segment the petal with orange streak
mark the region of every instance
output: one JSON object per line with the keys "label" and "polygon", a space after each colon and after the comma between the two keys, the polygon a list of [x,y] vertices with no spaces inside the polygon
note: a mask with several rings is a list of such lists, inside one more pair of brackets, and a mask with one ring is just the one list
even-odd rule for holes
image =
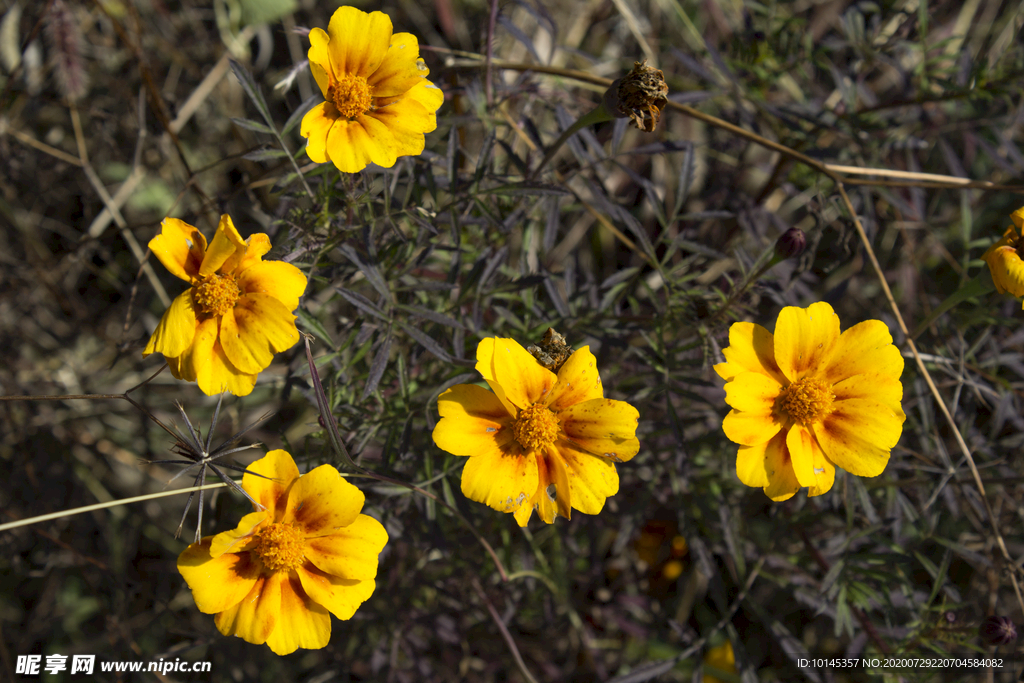
{"label": "petal with orange streak", "polygon": [[257,262],[245,269],[238,279],[238,284],[244,294],[248,295],[257,293],[270,296],[280,301],[289,312],[294,311],[299,306],[299,301],[307,286],[307,279],[300,269],[293,265],[282,261]]}
{"label": "petal with orange streak", "polygon": [[769,375],[781,383],[785,380],[775,360],[774,337],[765,327],[749,322],[737,322],[730,327],[729,334],[730,345],[722,350],[727,362],[715,365],[714,369],[725,381],[730,381],[738,374],[749,371]]}
{"label": "petal with orange streak", "polygon": [[392,36],[392,22],[386,14],[378,11],[367,13],[353,7],[343,6],[336,10],[330,20],[327,32],[330,40],[327,46],[335,76],[346,74],[368,77],[378,68],[386,56]]}
{"label": "petal with orange streak", "polygon": [[196,317],[190,288],[178,296],[173,300],[170,307],[166,310],[143,352],[143,358],[155,352],[163,354],[166,358],[175,358],[187,351],[193,340],[196,330]]}
{"label": "petal with orange streak", "polygon": [[[535,358],[513,339],[494,338],[490,372],[494,380],[500,385],[508,401],[519,408],[525,408],[535,403],[545,401],[558,378],[549,370],[540,365]],[[480,370],[480,347],[478,347],[478,370],[488,379],[488,374]]]}
{"label": "petal with orange streak", "polygon": [[340,117],[337,109],[331,102],[324,102],[317,105],[304,115],[300,125],[300,133],[302,137],[307,138],[307,143],[305,149],[307,156],[316,163],[326,163],[329,159],[327,152],[327,142],[330,130]]}
{"label": "petal with orange streak", "polygon": [[619,462],[629,461],[639,451],[639,442],[635,435],[639,414],[635,408],[626,402],[602,398],[597,398],[573,405],[564,410],[558,415],[561,426],[567,438],[581,448],[593,454]]}
{"label": "petal with orange streak", "polygon": [[247,471],[243,478],[242,486],[253,499],[267,510],[271,521],[278,522],[283,515],[287,501],[281,498],[291,489],[293,484],[300,476],[298,469],[292,457],[287,451],[277,449],[269,452],[262,458],[247,466]]}
{"label": "petal with orange streak", "polygon": [[255,562],[249,554],[223,554],[218,557],[211,557],[210,548],[213,537],[206,537],[201,542],[189,545],[178,557],[177,568],[191,589],[198,609],[205,614],[214,614],[228,609],[240,603],[252,590],[259,578],[260,572],[259,563]]}
{"label": "petal with orange streak", "polygon": [[501,512],[513,512],[530,499],[537,490],[538,480],[538,469],[536,457],[532,455],[508,454],[494,450],[469,458],[464,468],[461,480],[461,490],[470,499],[484,504]]}
{"label": "petal with orange streak", "polygon": [[839,319],[830,305],[824,302],[818,302],[806,308],[786,307],[779,314],[774,334],[775,358],[780,370],[792,383],[808,376],[815,376],[824,371],[839,337]]}
{"label": "petal with orange streak", "polygon": [[823,380],[834,384],[855,376],[864,374],[899,379],[904,367],[904,360],[898,348],[893,345],[889,328],[880,320],[867,320],[851,327],[840,335],[830,360],[822,375]]}
{"label": "petal with orange streak", "polygon": [[765,469],[769,484],[764,487],[765,494],[775,502],[783,501],[792,497],[801,487],[795,476],[786,442],[786,431],[778,434],[768,442],[765,452]]}
{"label": "petal with orange streak", "polygon": [[308,595],[304,589],[302,581],[297,571],[287,574],[281,573],[280,594],[280,610],[275,626],[266,639],[266,643],[275,654],[282,655],[289,654],[300,648],[309,649],[319,649],[325,647],[330,640],[331,630],[330,616],[327,610]]}
{"label": "petal with orange streak", "polygon": [[295,524],[306,537],[313,537],[333,533],[350,524],[358,517],[366,496],[356,487],[344,479],[335,467],[324,464],[307,473],[294,482],[288,495],[284,513],[278,518],[282,523]]}
{"label": "petal with orange streak", "polygon": [[439,448],[455,455],[472,456],[495,452],[511,451],[514,440],[511,418],[505,406],[500,402],[495,394],[475,385],[455,385],[443,393],[438,399],[438,409],[441,419],[434,428],[432,438]]}
{"label": "petal with orange streak", "polygon": [[373,579],[377,573],[379,554],[387,543],[388,535],[382,524],[372,517],[360,514],[353,522],[341,528],[333,530],[331,534],[306,540],[305,558],[323,572],[343,579],[358,580]]}
{"label": "petal with orange streak", "polygon": [[227,553],[242,553],[253,549],[257,542],[255,533],[268,518],[268,511],[262,510],[244,515],[235,529],[219,533],[213,537],[210,549],[210,555],[215,558]]}
{"label": "petal with orange streak", "polygon": [[248,594],[240,601],[231,607],[218,613],[215,618],[215,625],[223,635],[235,635],[252,644],[263,644],[276,625],[281,605],[281,594],[280,589],[281,573],[276,573],[269,576],[262,576],[257,580]]}
{"label": "petal with orange streak", "polygon": [[233,308],[224,314],[221,321],[219,341],[228,359],[234,367],[244,373],[256,374],[270,365],[275,354],[289,348],[298,342],[299,334],[294,321],[296,316],[288,310],[282,302],[270,295],[258,293],[251,293],[240,297]]}
{"label": "petal with orange streak", "polygon": [[423,80],[423,74],[418,67],[419,50],[417,37],[409,33],[397,33],[392,35],[386,55],[378,67],[367,79],[374,96],[378,98],[401,96]]}
{"label": "petal with orange streak", "polygon": [[199,277],[206,277],[218,271],[224,265],[226,261],[237,253],[244,253],[246,245],[234,225],[229,215],[223,214],[220,219],[216,233],[207,250],[199,271]]}
{"label": "petal with orange streak", "polygon": [[296,570],[298,576],[306,593],[312,601],[325,608],[332,614],[342,620],[350,619],[362,603],[369,599],[375,589],[374,579],[354,580],[332,576],[307,563]]}
{"label": "petal with orange streak", "polygon": [[555,445],[566,470],[572,508],[576,509],[586,514],[598,514],[603,508],[607,497],[617,493],[619,486],[619,478],[614,464],[608,460],[591,454],[564,440],[559,440]]}
{"label": "petal with orange streak", "polygon": [[550,392],[548,408],[557,413],[574,405],[595,399],[603,399],[603,386],[596,365],[596,359],[587,346],[577,350],[567,359],[558,372],[555,384]]}
{"label": "petal with orange streak", "polygon": [[187,282],[191,282],[198,275],[207,245],[205,237],[194,227],[179,219],[167,217],[161,222],[161,232],[148,243],[149,248],[170,273]]}

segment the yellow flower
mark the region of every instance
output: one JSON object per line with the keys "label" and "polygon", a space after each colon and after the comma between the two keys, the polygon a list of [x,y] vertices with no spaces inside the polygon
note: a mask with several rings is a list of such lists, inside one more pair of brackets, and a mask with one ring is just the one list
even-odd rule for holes
{"label": "yellow flower", "polygon": [[[1024,296],[1024,265],[1019,248],[1024,248],[1024,244],[1020,243],[1021,238],[1012,226],[1007,228],[1001,240],[991,246],[982,257],[988,265],[996,288],[999,293],[1009,293],[1016,297]],[[1018,230],[1024,234],[1024,206],[1011,214],[1011,219]]]}
{"label": "yellow flower", "polygon": [[295,265],[277,261],[262,262],[262,256],[272,248],[267,235],[257,232],[243,241],[228,215],[223,215],[209,249],[205,238],[196,228],[176,218],[166,218],[162,224],[162,233],[150,241],[149,248],[170,272],[190,284],[190,288],[176,298],[161,319],[142,354],[163,353],[175,378],[198,382],[200,389],[209,396],[224,391],[243,397],[251,392],[258,373],[267,367],[275,354],[293,346],[299,338],[293,313],[308,281]]}
{"label": "yellow flower", "polygon": [[605,399],[594,356],[586,346],[573,353],[555,375],[512,339],[486,338],[478,344],[476,366],[494,393],[474,385],[455,385],[437,399],[441,418],[432,435],[439,448],[459,456],[471,456],[462,473],[461,489],[467,497],[503,512],[513,512],[519,526],[526,526],[535,507],[543,522],[552,523],[556,514],[569,518],[571,507],[587,514],[599,514],[607,497],[617,493],[619,482],[614,463],[630,460],[640,449],[635,434],[639,412],[626,402]]}
{"label": "yellow flower", "polygon": [[365,498],[361,491],[344,480],[333,466],[323,465],[301,477],[290,453],[276,449],[248,467],[242,486],[264,509],[245,515],[236,529],[194,542],[178,558],[177,567],[192,591],[198,609],[205,614],[216,614],[215,623],[222,635],[235,635],[253,644],[266,644],[278,655],[289,654],[299,648],[315,649],[324,647],[330,640],[331,622],[329,613],[346,621],[374,591],[379,555],[389,537],[380,522],[360,513]]}
{"label": "yellow flower", "polygon": [[820,495],[832,489],[836,466],[858,476],[874,477],[882,472],[901,433],[905,415],[901,408],[902,386],[899,379],[905,364],[885,324],[877,320],[863,321],[840,334],[838,317],[827,303],[819,302],[807,308],[785,307],[779,315],[774,335],[759,325],[743,322],[732,324],[729,337],[730,346],[722,351],[727,361],[714,367],[725,381],[726,401],[733,409],[722,422],[726,437],[739,444],[736,474],[745,485],[761,487],[773,501],[790,499],[801,487],[809,487],[808,496]]}
{"label": "yellow flower", "polygon": [[707,667],[711,667],[721,673],[737,674],[737,669],[735,665],[735,655],[730,641],[727,640],[722,644],[710,649],[703,658],[703,664],[705,667],[703,678],[704,683],[726,683],[725,681],[707,672]]}
{"label": "yellow flower", "polygon": [[311,70],[326,100],[307,113],[301,122],[301,136],[308,138],[306,153],[317,164],[330,160],[343,172],[356,173],[371,163],[387,168],[392,167],[399,156],[421,154],[425,145],[424,134],[436,129],[435,112],[443,102],[443,92],[425,78],[430,72],[419,57],[417,38],[409,33],[392,34],[392,24],[388,15],[376,11],[368,14],[352,7],[340,7],[331,18],[327,32],[313,27],[309,35],[311,45],[308,55]]}

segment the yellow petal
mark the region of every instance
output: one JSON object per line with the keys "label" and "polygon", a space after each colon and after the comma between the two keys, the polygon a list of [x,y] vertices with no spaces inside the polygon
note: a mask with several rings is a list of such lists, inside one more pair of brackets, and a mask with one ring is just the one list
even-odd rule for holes
{"label": "yellow petal", "polygon": [[604,506],[606,498],[618,492],[619,480],[615,466],[612,462],[579,449],[569,442],[560,440],[555,444],[566,470],[572,507],[586,514],[598,514]]}
{"label": "yellow petal", "polygon": [[216,615],[215,624],[222,635],[235,635],[250,643],[263,644],[276,625],[280,610],[281,601],[280,584],[283,573],[276,573],[269,576],[262,576],[257,580],[248,594],[239,602]]}
{"label": "yellow petal", "polygon": [[279,522],[284,513],[286,501],[281,498],[289,489],[294,481],[300,477],[298,469],[289,453],[279,448],[269,452],[262,458],[247,466],[247,471],[243,478],[242,486],[254,500],[266,509],[272,521]]}
{"label": "yellow petal", "polygon": [[773,377],[756,372],[742,372],[725,385],[726,397],[726,403],[731,407],[737,410],[762,414],[771,412],[775,402],[781,391],[781,386]]}
{"label": "yellow petal", "polygon": [[307,138],[306,153],[311,160],[317,163],[324,163],[328,161],[327,148],[328,136],[332,126],[338,121],[338,112],[334,105],[328,102],[323,102],[312,109],[304,115],[300,127],[300,132],[303,137]]}
{"label": "yellow petal", "polygon": [[257,379],[257,374],[244,373],[235,367],[228,359],[218,341],[218,318],[210,318],[197,326],[193,343],[188,352],[188,358],[183,358],[181,362],[187,364],[194,376],[200,389],[207,395],[215,395],[225,391],[238,396],[249,395]]}
{"label": "yellow petal", "polygon": [[369,516],[360,514],[349,524],[335,530],[329,535],[306,539],[305,558],[323,573],[349,580],[361,580],[372,579],[377,575],[378,557],[388,540],[388,535],[381,523]]}
{"label": "yellow petal", "polygon": [[298,568],[296,572],[307,595],[316,603],[324,607],[338,618],[344,620],[350,619],[361,604],[371,596],[375,588],[374,579],[358,580],[347,579],[329,575],[308,564]]}
{"label": "yellow petal", "polygon": [[1013,223],[1018,230],[1024,230],[1024,207],[1022,207],[1013,212],[1010,217]]}
{"label": "yellow petal", "polygon": [[827,458],[819,447],[814,448],[814,468],[816,483],[808,488],[808,496],[811,497],[821,495],[831,490],[834,483],[835,475],[835,466]]}
{"label": "yellow petal", "polygon": [[308,59],[311,70],[324,98],[328,99],[328,91],[330,83],[329,74],[332,68],[328,46],[330,38],[322,28],[314,27],[309,31],[310,48],[308,52]]}
{"label": "yellow petal", "polygon": [[531,498],[536,491],[538,482],[538,472],[536,458],[532,456],[520,455],[508,455],[496,450],[469,458],[463,470],[460,489],[470,499],[487,505],[492,508],[501,512],[513,512]]}
{"label": "yellow petal", "polygon": [[220,330],[220,343],[230,363],[241,372],[256,374],[269,366],[275,353],[288,349],[298,341],[299,335],[294,321],[296,317],[277,299],[267,294],[251,293],[239,298],[234,308],[223,315]]}
{"label": "yellow petal", "polygon": [[432,435],[435,443],[439,448],[455,455],[473,456],[494,451],[502,451],[511,447],[513,440],[512,419],[505,407],[493,393],[474,385],[455,385],[438,397],[438,408],[441,419],[436,425]]}
{"label": "yellow petal", "polygon": [[198,276],[199,271],[207,245],[205,237],[194,227],[176,218],[167,217],[161,223],[162,232],[149,242],[149,248],[170,273],[187,282]]}
{"label": "yellow petal", "polygon": [[737,322],[730,327],[729,336],[730,345],[722,350],[727,362],[713,366],[715,370],[725,381],[730,381],[738,374],[748,371],[772,376],[782,383],[784,379],[775,361],[774,336],[764,327],[748,322]]}
{"label": "yellow petal", "polygon": [[328,132],[326,144],[326,155],[341,172],[355,173],[361,171],[371,162],[386,168],[393,166],[396,160],[394,150],[395,142],[394,137],[384,124],[371,117],[363,115],[352,121],[338,119]]}
{"label": "yellow petal", "polygon": [[356,487],[341,477],[337,469],[330,465],[322,465],[309,472],[293,483],[288,495],[284,514],[279,518],[281,522],[297,525],[307,538],[331,534],[352,523],[359,515],[365,500],[364,494]]}
{"label": "yellow petal", "polygon": [[839,337],[839,320],[830,305],[824,302],[818,302],[806,308],[784,307],[778,318],[774,335],[775,359],[783,374],[792,382],[823,370]]}
{"label": "yellow petal", "polygon": [[486,379],[493,378],[501,388],[509,402],[520,409],[528,407],[547,398],[557,379],[553,373],[539,364],[536,359],[513,339],[495,338],[491,347],[490,368],[482,368],[481,349],[483,342],[478,347],[478,362],[476,368]]}
{"label": "yellow petal", "polygon": [[869,399],[851,399],[833,403],[834,410],[820,423],[812,427],[819,444],[828,459],[837,466],[855,475],[869,477],[880,475],[887,464],[891,449],[899,440],[905,415],[901,412],[895,413],[890,407]]}
{"label": "yellow petal", "polygon": [[900,381],[889,376],[881,376],[869,374],[862,374],[853,376],[833,386],[834,402],[838,402],[853,399],[865,399],[870,400],[881,406],[887,407],[888,411],[897,415],[902,414],[901,403],[903,389]]}
{"label": "yellow petal", "polygon": [[739,479],[743,484],[752,487],[767,487],[769,482],[765,466],[765,452],[769,442],[750,446],[740,446],[737,455],[736,471]]}
{"label": "yellow petal", "polygon": [[565,362],[558,372],[556,382],[549,394],[550,396],[548,407],[553,411],[557,413],[573,405],[582,403],[590,400],[603,398],[603,388],[596,365],[596,359],[590,351],[589,346],[585,346],[573,353]]}
{"label": "yellow petal", "polygon": [[[555,513],[567,519],[571,519],[571,512],[574,502],[568,469],[559,448],[553,445],[546,448],[544,454],[538,458],[539,471],[539,483],[543,485],[543,489],[538,485],[538,495],[543,494],[543,507],[538,505],[538,512],[546,522],[553,522],[553,515],[547,509],[549,505],[553,505]],[[548,490],[552,484],[554,488],[548,496]],[[544,475],[540,475],[542,462]]]}
{"label": "yellow petal", "polygon": [[289,312],[293,311],[298,307],[300,298],[304,292],[307,285],[307,278],[295,265],[281,261],[270,261],[258,263],[244,270],[238,279],[238,284],[244,294],[263,294],[279,300]]}
{"label": "yellow petal", "polygon": [[585,451],[619,462],[630,460],[639,451],[639,443],[635,436],[639,413],[635,408],[626,402],[609,399],[600,398],[589,400],[569,407],[558,415],[566,437]]}
{"label": "yellow petal", "polygon": [[219,270],[227,260],[238,252],[244,253],[247,246],[235,227],[229,215],[223,214],[220,219],[216,233],[206,252],[199,271],[199,276],[206,277]]}
{"label": "yellow petal", "polygon": [[768,442],[765,452],[765,469],[769,483],[764,489],[765,494],[775,502],[783,501],[789,499],[801,488],[793,470],[786,441],[786,433],[782,432]]}
{"label": "yellow petal", "polygon": [[[232,270],[242,279],[248,274],[248,270],[262,263],[262,256],[269,252],[272,247],[268,236],[264,233],[252,233],[246,241],[246,249],[237,264]],[[273,262],[293,268],[296,267],[282,262]],[[301,290],[296,297],[296,307],[298,296],[302,294]],[[303,275],[303,291],[305,286],[305,279]]]}
{"label": "yellow petal", "polygon": [[280,581],[280,610],[275,627],[264,641],[276,655],[289,654],[300,648],[311,649],[319,649],[325,647],[330,640],[331,628],[330,617],[327,610],[311,598],[304,589],[302,581],[297,572],[285,575],[282,571]]}
{"label": "yellow petal", "polygon": [[329,23],[328,32],[330,39],[328,48],[334,73],[337,76],[348,74],[367,77],[377,69],[386,55],[392,35],[392,22],[386,14],[376,11],[368,14],[353,7],[344,6],[336,10]]}
{"label": "yellow petal", "polygon": [[417,64],[419,55],[417,37],[408,33],[397,33],[392,36],[386,55],[380,65],[367,79],[374,96],[378,98],[401,96],[423,80],[423,74],[419,69]]}
{"label": "yellow petal", "polygon": [[269,515],[267,511],[257,511],[244,516],[235,529],[220,533],[213,537],[209,552],[212,557],[219,557],[226,553],[242,553],[253,549],[256,544],[255,533],[263,523],[267,520]]}
{"label": "yellow petal", "polygon": [[815,454],[817,450],[817,445],[814,440],[814,435],[801,425],[795,425],[788,430],[786,442],[792,468],[797,481],[801,487],[814,486],[818,482],[814,472]]}
{"label": "yellow petal", "polygon": [[367,113],[363,118],[369,118],[378,121],[389,133],[392,145],[390,151],[395,157],[420,155],[425,147],[425,133],[432,131],[436,128],[435,114],[413,99],[407,97],[380,107]]}
{"label": "yellow petal", "polygon": [[477,362],[475,368],[483,377],[485,381],[510,415],[514,417],[518,415],[518,408],[509,401],[504,391],[494,377],[493,361],[496,338],[485,338],[479,342],[477,350]]}
{"label": "yellow petal", "polygon": [[164,314],[143,352],[143,358],[153,353],[160,353],[169,358],[176,358],[185,352],[192,343],[196,330],[196,318],[190,289],[182,293],[172,301],[171,305]]}
{"label": "yellow petal", "polygon": [[221,612],[238,604],[249,594],[259,578],[259,564],[248,554],[223,554],[215,558],[210,556],[210,546],[213,537],[206,537],[199,543],[190,544],[178,557],[177,566],[179,571],[192,591],[197,607],[202,613],[211,614]]}
{"label": "yellow petal", "polygon": [[887,326],[879,320],[868,320],[853,326],[841,334],[822,377],[825,381],[835,384],[855,375],[866,374],[883,376],[898,379],[902,373],[904,366],[904,360],[898,349],[892,343],[892,338]]}
{"label": "yellow petal", "polygon": [[749,446],[765,443],[778,433],[782,425],[774,420],[770,412],[754,412],[733,410],[723,419],[723,431],[728,439],[740,445]]}

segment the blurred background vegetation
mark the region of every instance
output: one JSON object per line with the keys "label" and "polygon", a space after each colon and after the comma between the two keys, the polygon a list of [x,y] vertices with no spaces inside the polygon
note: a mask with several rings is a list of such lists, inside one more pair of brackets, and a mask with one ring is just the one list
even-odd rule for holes
{"label": "blurred background vegetation", "polygon": [[[194,511],[180,540],[174,537],[185,495],[0,531],[0,670],[13,679],[16,655],[95,653],[103,660],[209,659],[212,674],[172,674],[161,680],[262,681],[587,681],[698,680],[702,651],[730,642],[737,662],[731,681],[864,681],[878,678],[862,668],[830,672],[796,665],[809,655],[995,651],[976,636],[988,615],[1024,619],[1011,579],[1022,563],[1003,559],[993,528],[999,528],[1011,558],[1023,556],[1021,305],[993,294],[943,315],[916,342],[979,468],[994,520],[913,360],[831,179],[774,151],[676,111],[666,111],[655,133],[640,133],[621,120],[586,129],[568,142],[538,178],[524,180],[561,132],[598,102],[603,88],[566,76],[565,69],[615,79],[642,57],[664,71],[673,99],[830,164],[942,174],[1009,184],[1022,182],[1022,4],[1009,0],[936,1],[577,0],[550,5],[532,0],[393,0],[359,7],[389,13],[397,31],[412,31],[445,101],[423,155],[350,177],[307,161],[295,122],[320,95],[304,63],[309,26],[325,27],[337,4],[294,0],[0,0],[0,346],[2,395],[117,394],[144,381],[161,363],[140,353],[170,298],[183,287],[144,251],[165,215],[181,217],[211,236],[219,214],[230,213],[242,234],[268,232],[277,258],[293,262],[311,277],[297,322],[316,338],[312,351],[347,444],[362,466],[427,488],[461,511],[494,547],[512,579],[506,583],[468,529],[429,499],[372,480],[353,479],[389,533],[374,594],[349,622],[334,621],[330,646],[283,657],[217,632],[210,616],[199,614],[174,562],[194,532]],[[781,306],[829,301],[845,328],[866,319],[885,320],[908,359],[903,377],[906,424],[885,473],[871,480],[840,474],[829,494],[776,504],[735,478],[735,447],[720,430],[727,409],[714,365],[735,319],[772,326]],[[641,453],[618,468],[622,486],[600,514],[519,530],[512,518],[465,499],[458,486],[464,460],[432,444],[437,395],[455,383],[478,381],[473,366],[478,339],[495,335],[535,344],[550,326],[596,353],[607,395],[638,407]],[[173,439],[125,400],[0,401],[1,522],[165,489],[174,469],[144,463],[166,457]],[[911,330],[980,268],[980,257],[1024,200],[1010,192],[873,181],[846,187]],[[302,344],[277,357],[248,398],[226,398],[217,436],[225,438],[270,411],[251,439],[289,450],[304,469],[335,460],[320,424]],[[216,400],[164,373],[132,395],[161,421],[182,425],[173,402],[208,426]],[[809,247],[730,298],[781,233],[794,225],[807,233]],[[233,528],[248,503],[218,490],[203,514],[206,534]],[[993,672],[905,670],[903,680],[1017,680],[1011,669]],[[274,132],[228,65],[236,59],[262,93]],[[490,32],[495,69],[483,66]]]}

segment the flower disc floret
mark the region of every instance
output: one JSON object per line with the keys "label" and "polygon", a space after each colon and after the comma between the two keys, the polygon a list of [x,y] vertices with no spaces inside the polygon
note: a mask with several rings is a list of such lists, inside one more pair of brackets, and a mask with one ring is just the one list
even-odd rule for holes
{"label": "flower disc floret", "polygon": [[884,323],[873,319],[860,323],[840,333],[838,317],[827,303],[819,302],[806,308],[786,307],[781,311],[773,333],[755,323],[733,323],[729,333],[730,345],[722,351],[726,361],[715,366],[716,372],[725,380],[726,402],[733,408],[722,423],[726,437],[739,444],[736,467],[739,480],[749,486],[761,487],[773,501],[787,500],[805,486],[812,497],[831,490],[837,466],[857,476],[876,476],[883,471],[900,436],[906,417],[901,407],[903,359]]}
{"label": "flower disc floret", "polygon": [[370,110],[373,102],[372,91],[365,77],[347,74],[329,87],[327,96],[337,109],[341,118],[350,120],[354,119]]}
{"label": "flower disc floret", "polygon": [[200,612],[216,615],[215,624],[222,634],[238,636],[253,644],[266,644],[278,655],[289,654],[299,648],[322,648],[330,641],[331,614],[346,621],[374,592],[379,554],[389,538],[380,522],[360,512],[365,498],[357,488],[343,479],[335,468],[324,464],[301,477],[290,454],[276,449],[248,467],[241,485],[257,504],[257,510],[243,517],[236,529],[205,538],[189,546],[178,558],[177,567],[189,586]]}
{"label": "flower disc floret", "polygon": [[519,526],[526,526],[535,509],[545,523],[552,523],[557,514],[569,519],[571,508],[587,514],[599,514],[607,498],[617,492],[619,483],[615,463],[630,460],[640,449],[635,435],[639,413],[628,403],[605,398],[594,356],[586,346],[572,353],[555,374],[512,339],[488,338],[478,344],[476,368],[493,391],[474,385],[456,385],[439,396],[438,407],[441,418],[433,432],[433,440],[443,450],[469,459],[463,470],[461,488],[465,496],[502,512],[512,512]]}
{"label": "flower disc floret", "polygon": [[234,278],[216,273],[213,273],[193,286],[192,295],[198,313],[206,317],[223,315],[233,308],[241,294],[241,290]]}

